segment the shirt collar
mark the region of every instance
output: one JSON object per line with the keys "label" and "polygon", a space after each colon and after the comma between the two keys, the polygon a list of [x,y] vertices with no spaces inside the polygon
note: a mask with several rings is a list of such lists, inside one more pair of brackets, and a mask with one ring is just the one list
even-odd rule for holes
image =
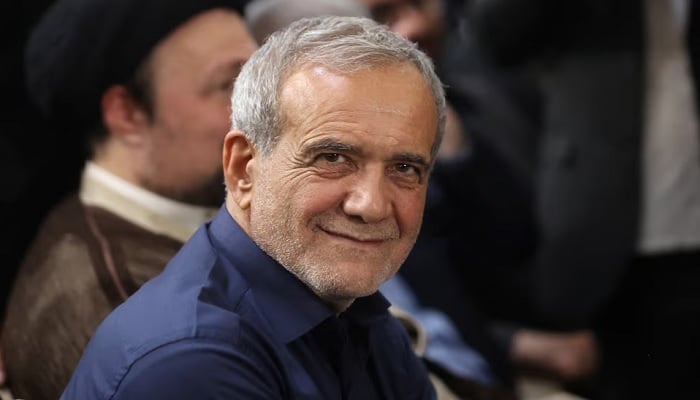
{"label": "shirt collar", "polygon": [[[320,300],[311,290],[294,275],[264,252],[240,227],[231,216],[224,205],[208,227],[211,240],[217,251],[240,272],[249,285],[256,300],[278,340],[286,344],[295,340],[313,329],[329,317],[335,317],[334,311]],[[378,292],[369,296],[356,299],[350,307],[342,314],[349,320],[364,325],[388,314],[389,302]]]}
{"label": "shirt collar", "polygon": [[162,234],[183,242],[187,240],[196,230],[200,225],[209,220],[216,214],[217,208],[213,208],[196,206],[172,200],[156,194],[135,185],[111,173],[92,162],[88,162],[85,167],[81,178],[80,199],[85,205],[100,207],[136,225],[155,233]]}

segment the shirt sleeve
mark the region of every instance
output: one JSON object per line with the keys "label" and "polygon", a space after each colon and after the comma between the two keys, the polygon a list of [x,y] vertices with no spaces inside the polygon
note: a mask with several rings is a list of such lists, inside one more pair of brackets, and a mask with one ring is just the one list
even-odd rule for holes
{"label": "shirt sleeve", "polygon": [[247,346],[244,351],[223,342],[189,339],[162,346],[150,352],[133,363],[120,382],[112,399],[117,400],[159,400],[196,399],[200,398],[213,399],[285,399],[281,376],[271,359],[259,346]]}

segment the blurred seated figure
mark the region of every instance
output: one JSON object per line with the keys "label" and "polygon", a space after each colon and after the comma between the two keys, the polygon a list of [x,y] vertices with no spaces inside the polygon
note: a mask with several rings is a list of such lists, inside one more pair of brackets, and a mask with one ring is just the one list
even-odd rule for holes
{"label": "blurred seated figure", "polygon": [[561,329],[589,329],[594,332],[602,355],[595,399],[700,398],[700,389],[697,384],[700,328],[698,292],[700,285],[700,121],[698,94],[700,90],[700,2],[687,0],[588,0],[575,2],[503,0],[470,0],[464,17],[478,45],[493,63],[508,69],[526,69],[538,84],[542,96],[541,131],[536,141],[535,207],[540,238],[533,256],[530,299],[533,317]]}
{"label": "blurred seated figure", "polygon": [[214,215],[224,196],[221,166],[221,144],[228,129],[229,98],[234,77],[256,47],[241,18],[244,2],[208,0],[163,1],[57,0],[37,24],[25,50],[29,94],[55,128],[70,132],[72,142],[85,142],[90,156],[82,160],[84,164],[79,190],[53,209],[36,236],[14,283],[1,333],[1,346],[10,387],[16,397],[30,399],[58,399],[93,332],[104,317],[146,281],[158,274],[196,228]]}

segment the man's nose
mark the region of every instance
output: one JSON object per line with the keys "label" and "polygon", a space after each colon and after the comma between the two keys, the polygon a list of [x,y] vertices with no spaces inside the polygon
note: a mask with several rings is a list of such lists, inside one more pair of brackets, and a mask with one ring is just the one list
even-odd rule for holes
{"label": "man's nose", "polygon": [[392,212],[392,203],[387,182],[385,182],[385,176],[383,171],[368,171],[357,177],[348,189],[347,196],[343,203],[343,211],[349,216],[361,219],[364,223],[375,223],[383,220],[389,217]]}

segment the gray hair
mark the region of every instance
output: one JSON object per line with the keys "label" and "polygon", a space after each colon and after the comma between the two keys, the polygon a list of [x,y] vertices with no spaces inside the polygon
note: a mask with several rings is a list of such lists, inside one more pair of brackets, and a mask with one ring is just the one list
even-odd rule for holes
{"label": "gray hair", "polygon": [[327,16],[300,19],[286,28],[271,35],[244,65],[236,81],[231,101],[232,109],[232,129],[242,130],[246,137],[263,156],[269,154],[281,135],[284,122],[279,102],[279,91],[286,78],[296,71],[309,66],[322,66],[341,74],[350,74],[373,67],[393,64],[409,63],[415,66],[424,78],[433,96],[438,116],[438,123],[435,142],[431,151],[433,161],[445,130],[445,109],[446,105],[442,83],[435,73],[432,61],[414,44],[392,32],[386,27],[364,17]]}
{"label": "gray hair", "polygon": [[341,16],[370,17],[370,9],[356,0],[253,0],[246,6],[244,14],[249,29],[259,43],[264,43],[269,35],[276,31],[285,27],[297,20],[307,17],[312,17],[332,15]]}

